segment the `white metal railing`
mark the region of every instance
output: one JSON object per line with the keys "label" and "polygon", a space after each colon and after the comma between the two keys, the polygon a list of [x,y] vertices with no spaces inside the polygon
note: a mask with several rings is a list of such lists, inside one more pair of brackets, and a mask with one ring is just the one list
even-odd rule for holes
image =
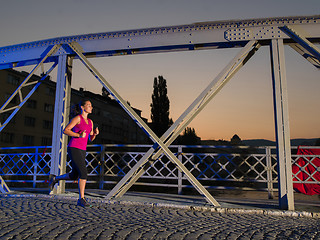
{"label": "white metal railing", "polygon": [[[277,188],[278,178],[277,168],[276,147],[260,147],[254,148],[235,146],[200,146],[171,145],[170,149],[193,175],[208,188],[250,188],[264,190],[268,190],[270,197]],[[106,145],[89,145],[86,158],[88,173],[88,183],[96,184],[102,190],[105,184],[116,184],[144,155],[151,145],[130,145],[108,144]],[[8,147],[0,148],[0,174],[9,185],[26,184],[32,184],[32,187],[37,187],[47,182],[48,175],[50,174],[51,154],[51,147],[37,146],[33,147]],[[150,166],[141,178],[137,185],[172,187],[177,187],[179,194],[183,188],[190,186],[185,177],[175,166],[172,162],[162,155]],[[303,166],[299,166],[299,172],[295,174],[295,178],[294,183],[320,184],[319,180],[314,177],[315,173],[310,174],[305,171]],[[305,162],[312,164],[312,160],[320,157],[319,155],[296,155],[297,147],[292,147],[292,164],[295,165],[299,159],[303,158]],[[307,180],[299,179],[300,171],[309,175]],[[70,171],[70,160],[67,161],[67,171]],[[316,171],[320,174],[320,166],[315,166]],[[307,148],[320,148],[312,146]]]}

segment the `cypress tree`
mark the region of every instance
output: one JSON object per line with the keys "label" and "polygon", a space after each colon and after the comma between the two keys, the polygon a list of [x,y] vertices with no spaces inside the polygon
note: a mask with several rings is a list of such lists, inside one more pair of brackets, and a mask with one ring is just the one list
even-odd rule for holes
{"label": "cypress tree", "polygon": [[152,121],[151,125],[151,129],[156,133],[158,137],[161,137],[164,132],[170,127],[172,123],[172,119],[169,119],[169,113],[170,103],[169,99],[167,95],[167,86],[166,79],[163,78],[163,76],[158,76],[158,78],[154,78],[153,90],[151,107],[151,119]]}

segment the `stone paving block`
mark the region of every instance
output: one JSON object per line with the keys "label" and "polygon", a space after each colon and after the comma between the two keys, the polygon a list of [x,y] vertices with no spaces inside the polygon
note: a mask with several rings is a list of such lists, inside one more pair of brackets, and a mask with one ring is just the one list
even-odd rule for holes
{"label": "stone paving block", "polygon": [[320,219],[304,215],[269,214],[255,214],[251,212],[247,214],[234,211],[213,211],[209,208],[194,208],[160,207],[150,204],[130,204],[115,202],[109,203],[98,202],[94,208],[84,208],[76,206],[76,199],[62,199],[31,197],[0,197],[0,218],[0,239],[122,239],[238,239],[279,239],[283,238],[296,239],[320,239]]}

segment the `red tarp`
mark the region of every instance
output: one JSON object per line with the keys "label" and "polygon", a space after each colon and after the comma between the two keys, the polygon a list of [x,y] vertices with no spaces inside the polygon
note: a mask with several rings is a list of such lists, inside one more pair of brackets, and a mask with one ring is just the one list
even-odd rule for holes
{"label": "red tarp", "polygon": [[[320,181],[320,159],[317,157],[305,157],[310,160],[312,160],[310,162],[305,160],[303,157],[300,157],[292,167],[292,170],[293,174],[299,173],[295,176],[293,176],[293,181],[307,181],[314,182],[316,179],[319,183]],[[294,182],[293,187],[297,192],[303,193],[309,195],[313,195],[317,194],[320,195],[320,184],[311,184],[299,183],[295,183]],[[300,147],[299,146],[297,155],[320,155],[320,149],[313,149]],[[301,166],[303,170],[300,171]],[[309,177],[312,176],[312,178]]]}

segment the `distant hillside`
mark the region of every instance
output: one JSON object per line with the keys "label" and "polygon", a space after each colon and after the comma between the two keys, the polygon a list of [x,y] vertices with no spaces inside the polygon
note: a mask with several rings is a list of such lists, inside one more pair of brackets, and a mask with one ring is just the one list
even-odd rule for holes
{"label": "distant hillside", "polygon": [[314,146],[316,141],[317,141],[318,138],[313,138],[315,139],[292,139],[291,141],[291,145],[294,146],[304,145],[307,146]]}
{"label": "distant hillside", "polygon": [[276,146],[276,142],[268,140],[262,139],[253,139],[249,140],[242,140],[242,143],[246,145],[255,147],[260,146]]}
{"label": "distant hillside", "polygon": [[[251,140],[242,140],[242,143],[249,146],[276,146],[276,142],[274,141],[267,140],[263,139],[253,139]],[[307,146],[314,146],[317,139],[318,138],[314,138],[312,139],[291,139],[291,145],[294,146],[304,145]]]}

